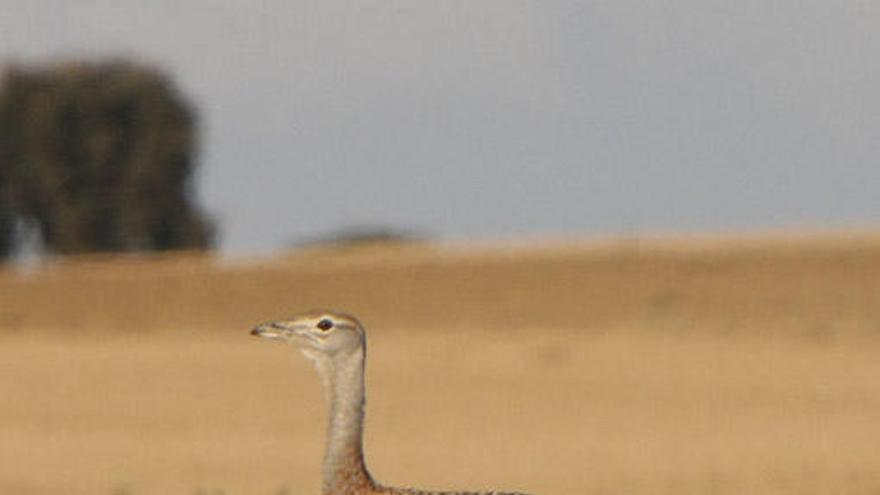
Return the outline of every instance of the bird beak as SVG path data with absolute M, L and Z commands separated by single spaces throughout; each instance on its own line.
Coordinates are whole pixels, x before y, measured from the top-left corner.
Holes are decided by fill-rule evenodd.
M 251 330 L 250 334 L 252 335 L 270 340 L 289 340 L 293 334 L 292 330 L 282 325 L 273 322 L 259 325 Z

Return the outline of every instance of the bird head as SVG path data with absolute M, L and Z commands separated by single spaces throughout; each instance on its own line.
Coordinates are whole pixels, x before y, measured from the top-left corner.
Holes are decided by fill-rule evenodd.
M 299 347 L 306 356 L 312 359 L 318 359 L 322 357 L 332 358 L 341 354 L 347 354 L 363 348 L 365 340 L 365 333 L 360 323 L 352 316 L 337 312 L 324 310 L 319 310 L 306 313 L 288 318 L 259 325 L 252 329 L 251 334 L 264 339 L 290 343 Z

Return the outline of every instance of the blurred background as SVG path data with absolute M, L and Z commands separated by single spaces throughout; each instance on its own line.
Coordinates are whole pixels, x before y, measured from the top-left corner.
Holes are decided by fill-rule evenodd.
M 880 6 L 867 2 L 356 2 L 26 2 L 0 3 L 0 395 L 0 492 L 14 494 L 317 493 L 325 414 L 316 376 L 289 351 L 248 340 L 252 324 L 315 307 L 333 307 L 358 314 L 370 331 L 368 457 L 378 478 L 389 483 L 441 488 L 500 488 L 538 493 L 878 493 L 880 481 L 876 418 L 880 410 L 880 166 Z

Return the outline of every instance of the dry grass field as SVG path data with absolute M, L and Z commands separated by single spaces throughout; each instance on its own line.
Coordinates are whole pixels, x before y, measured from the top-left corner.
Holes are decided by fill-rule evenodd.
M 318 494 L 325 412 L 318 379 L 307 363 L 289 347 L 261 342 L 246 335 L 253 323 L 313 307 L 335 307 L 359 314 L 369 331 L 367 456 L 376 477 L 387 483 L 439 488 L 505 488 L 540 494 L 880 494 L 880 236 L 868 234 L 717 239 L 636 240 L 530 245 L 423 245 L 314 250 L 244 263 L 188 256 L 75 260 L 0 273 L 0 495 Z

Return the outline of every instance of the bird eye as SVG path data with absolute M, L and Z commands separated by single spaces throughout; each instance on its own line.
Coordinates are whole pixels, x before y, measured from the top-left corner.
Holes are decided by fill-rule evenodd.
M 331 329 L 334 325 L 332 321 L 326 318 L 321 320 L 317 323 L 317 327 L 323 331 L 327 331 Z

